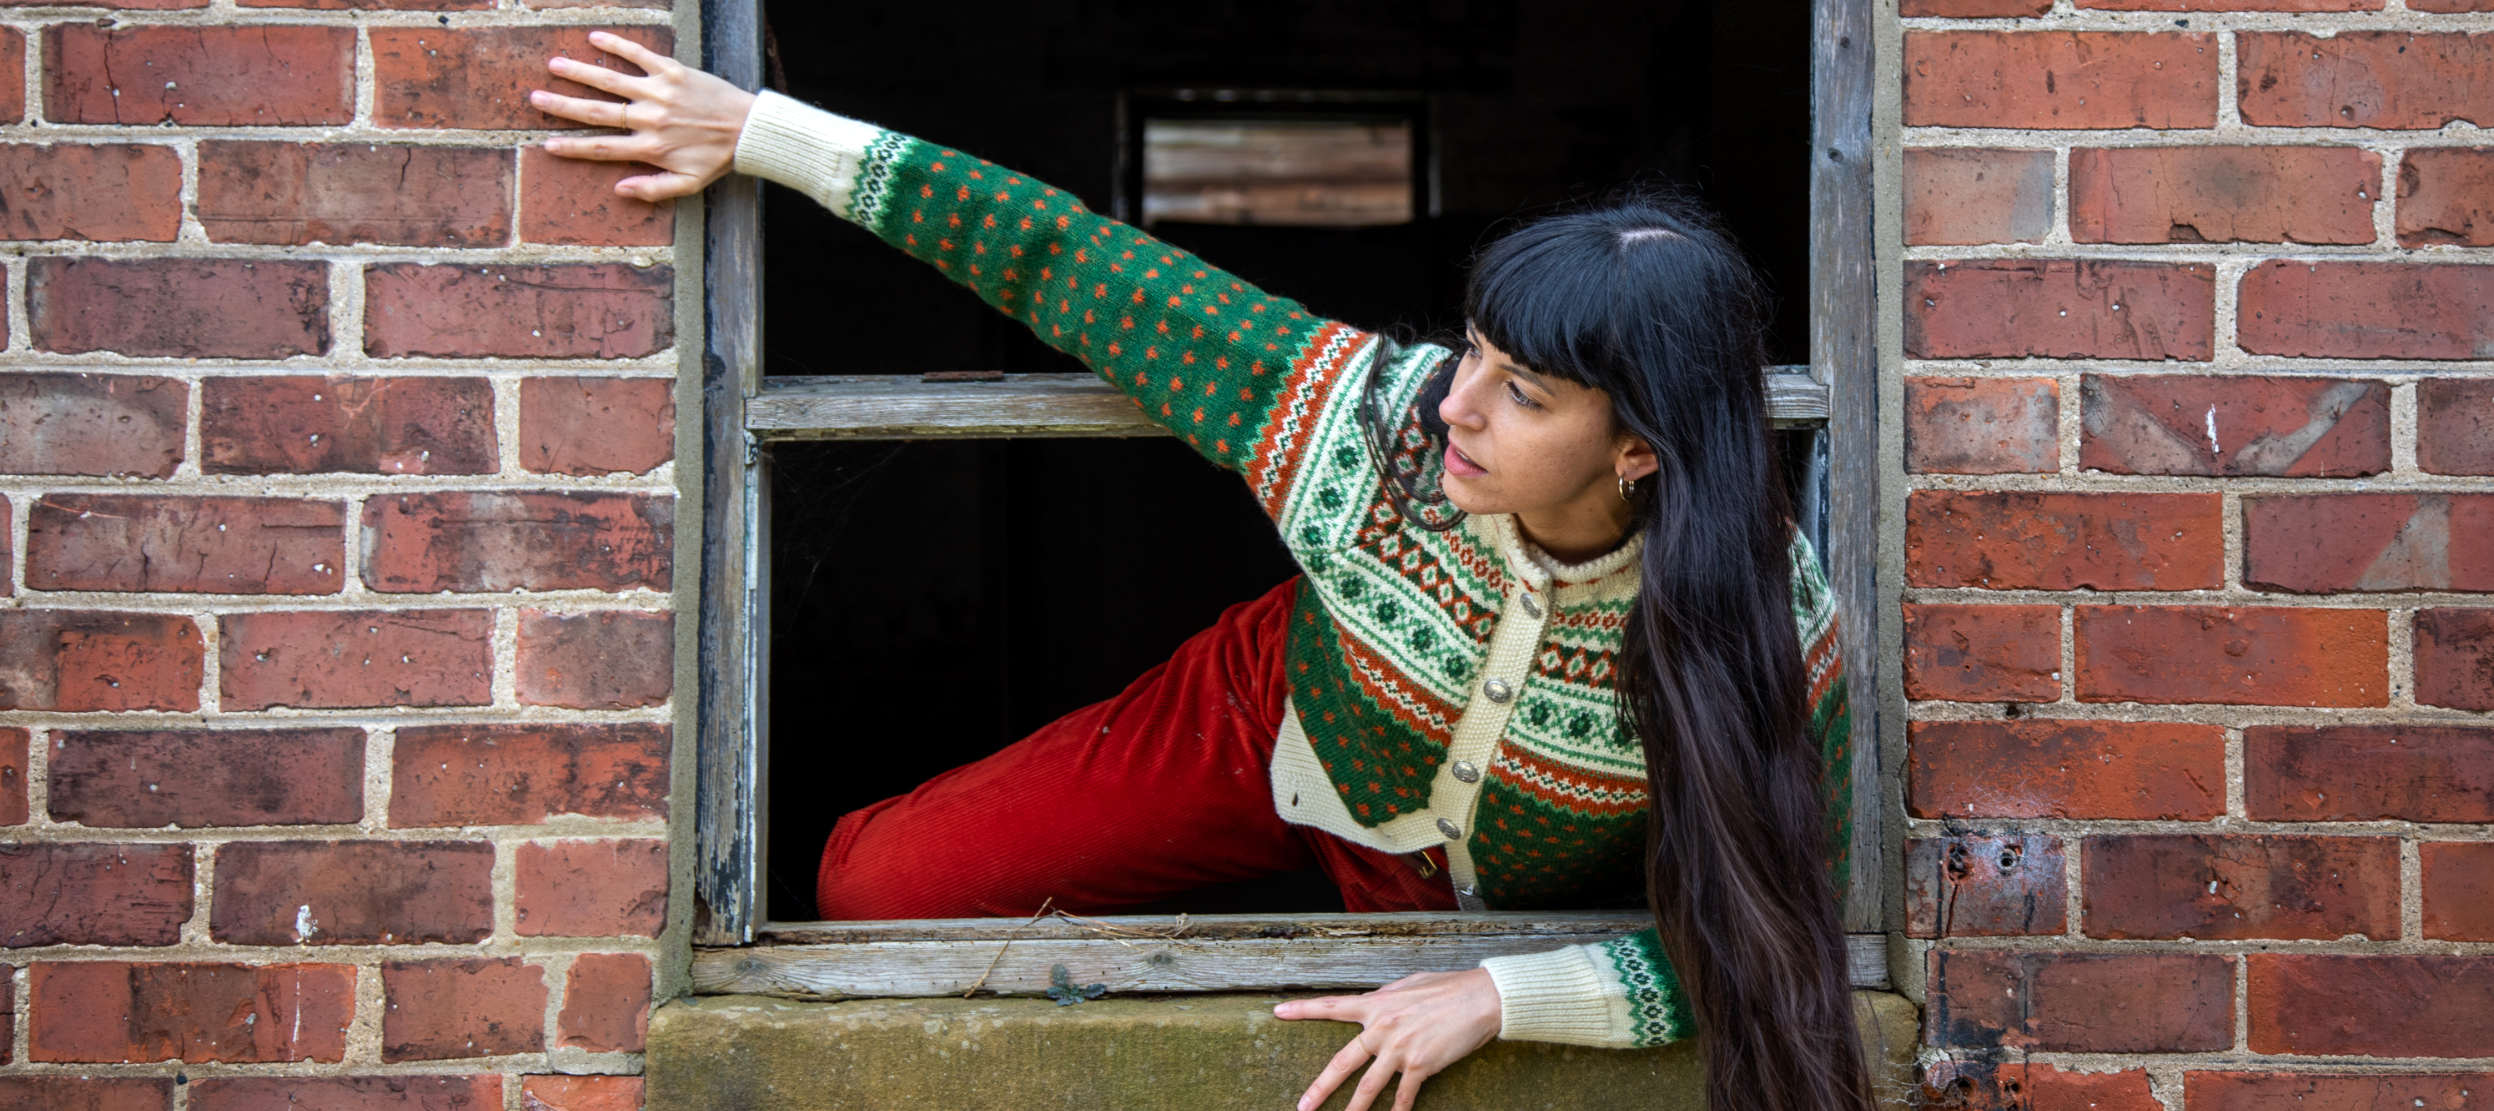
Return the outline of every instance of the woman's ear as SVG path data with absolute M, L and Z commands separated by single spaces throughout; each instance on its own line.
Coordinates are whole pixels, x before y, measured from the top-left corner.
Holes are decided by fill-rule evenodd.
M 1623 433 L 1619 439 L 1614 460 L 1614 472 L 1633 483 L 1659 471 L 1659 458 L 1650 445 L 1642 438 Z

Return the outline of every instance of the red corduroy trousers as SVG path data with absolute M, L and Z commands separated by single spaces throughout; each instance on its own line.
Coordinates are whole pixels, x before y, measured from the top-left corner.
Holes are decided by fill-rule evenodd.
M 1416 857 L 1366 849 L 1329 833 L 1283 822 L 1274 811 L 1267 774 L 1285 697 L 1284 652 L 1297 577 L 1259 598 L 1238 604 L 1115 697 L 1078 709 L 988 757 L 936 776 L 915 790 L 848 813 L 833 827 L 818 867 L 817 910 L 823 920 L 1030 916 L 1046 902 L 1074 914 L 1109 913 L 1209 885 L 1316 867 L 1336 882 L 1349 912 L 1455 909 L 1441 849 L 1430 849 L 1426 876 Z

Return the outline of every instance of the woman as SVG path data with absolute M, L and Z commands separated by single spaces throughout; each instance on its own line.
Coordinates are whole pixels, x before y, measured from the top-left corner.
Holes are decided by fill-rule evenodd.
M 533 93 L 543 111 L 629 134 L 548 139 L 555 155 L 653 164 L 615 189 L 651 201 L 695 193 L 733 168 L 788 184 L 951 277 L 1094 369 L 1201 454 L 1242 474 L 1305 573 L 1262 599 L 1241 605 L 1115 699 L 1071 714 L 1021 744 L 843 819 L 826 848 L 818 900 L 831 918 L 926 916 L 954 906 L 985 914 L 1077 891 L 1087 910 L 1162 893 L 1206 876 L 1316 863 L 1356 910 L 1576 906 L 1642 887 L 1657 926 L 1633 936 L 1403 979 L 1367 994 L 1283 1002 L 1276 1015 L 1362 1024 L 1301 1099 L 1312 1110 L 1366 1063 L 1348 1106 L 1365 1111 L 1399 1075 L 1395 1107 L 1408 1110 L 1422 1081 L 1497 1036 L 1633 1047 L 1704 1033 L 1713 1108 L 1868 1108 L 1868 1081 L 1854 1033 L 1833 897 L 1844 876 L 1843 698 L 1826 583 L 1787 515 L 1768 442 L 1757 280 L 1722 234 L 1680 205 L 1643 201 L 1546 218 L 1501 237 L 1474 260 L 1461 349 L 1396 342 L 1314 315 L 1010 169 L 768 93 L 749 94 L 609 33 L 592 41 L 645 71 L 638 77 L 558 57 L 550 71 L 626 99 L 621 103 Z M 1127 789 L 1087 795 L 1086 822 L 1060 821 L 1048 794 L 1087 776 Z M 1021 821 L 1019 834 L 1007 848 L 938 832 Z

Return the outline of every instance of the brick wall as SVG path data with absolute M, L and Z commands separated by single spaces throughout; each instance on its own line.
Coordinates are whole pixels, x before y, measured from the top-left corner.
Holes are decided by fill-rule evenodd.
M 2494 1107 L 2494 1100 L 2494 637 L 2494 138 L 2494 0 L 1902 0 L 1905 427 L 1904 679 L 1907 702 L 1905 926 L 1926 974 L 1927 1094 L 1944 1105 L 2023 1109 Z
M 108 10 L 0 5 L 0 313 L 0 893 L 0 1108 L 238 1111 L 292 1103 L 345 1110 L 637 1107 L 642 1033 L 671 912 L 666 839 L 673 788 L 676 312 L 674 213 L 612 197 L 613 171 L 550 159 L 528 145 L 552 120 L 524 107 L 548 53 L 588 56 L 587 29 L 615 26 L 662 48 L 674 41 L 665 0 L 132 0 Z

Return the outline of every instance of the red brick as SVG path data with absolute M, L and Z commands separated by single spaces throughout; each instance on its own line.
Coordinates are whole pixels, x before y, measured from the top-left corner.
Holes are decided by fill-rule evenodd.
M 2439 940 L 2494 941 L 2494 842 L 2427 842 L 2421 845 L 2422 927 L 2425 937 Z
M 2075 611 L 2077 698 L 2095 702 L 2211 703 L 2295 706 L 2380 706 L 2387 702 L 2387 616 L 2380 610 L 2275 608 L 2080 606 Z
M 2145 11 L 2199 11 L 2218 12 L 2241 11 L 2328 12 L 2384 10 L 2384 0 L 2077 0 L 2078 8 Z
M 220 705 L 226 711 L 267 709 L 276 706 L 323 708 L 484 705 L 490 703 L 492 614 L 482 609 L 457 610 L 268 612 L 227 614 L 221 617 Z
M 46 28 L 45 117 L 55 122 L 139 125 L 330 125 L 350 123 L 354 112 L 355 29 L 346 26 L 212 25 L 105 27 L 93 22 L 65 22 Z
M 2393 726 L 2253 727 L 2245 732 L 2245 794 L 2248 817 L 2262 820 L 2305 821 L 2394 820 L 2479 823 L 2494 822 L 2494 728 L 2410 724 Z
M 2081 148 L 2070 152 L 2070 229 L 2074 241 L 2119 243 L 2288 242 L 2321 244 L 2362 244 L 2374 241 L 2373 208 L 2380 192 L 2381 162 L 2379 154 L 2351 147 L 2208 146 L 2174 147 Z
M 2418 384 L 2418 463 L 2423 470 L 2439 474 L 2494 475 L 2494 381 L 2428 378 Z
M 2064 590 L 2081 588 L 2163 590 L 2214 588 L 2222 584 L 2224 561 L 2222 498 L 2216 494 L 2105 494 L 1921 490 L 1909 494 L 1907 512 L 1907 581 L 1913 586 Z
M 0 193 L 12 198 L 6 212 L 0 212 L 0 240 L 170 241 L 177 237 L 181 226 L 181 158 L 170 146 L 133 144 L 10 144 L 0 144 Z
M 210 241 L 291 245 L 364 243 L 451 247 L 501 246 L 510 242 L 512 222 L 512 159 L 508 150 L 252 141 L 205 141 L 199 147 L 198 217 Z
M 1904 607 L 1906 649 L 1905 684 L 1909 698 L 1967 701 L 2054 701 L 2060 696 L 2060 611 L 2056 606 L 1908 605 Z
M 1927 818 L 2060 818 L 2197 820 L 2215 817 L 2225 811 L 2225 740 L 2220 727 L 2180 723 L 2017 720 L 1910 723 L 1907 805 L 1913 816 Z
M 533 472 L 581 475 L 647 472 L 674 458 L 674 382 L 670 379 L 568 377 L 523 379 L 520 386 L 519 451 L 521 466 Z
M 1905 125 L 1992 128 L 2200 128 L 2215 124 L 2218 86 L 2218 47 L 2212 35 L 2081 32 L 1908 31 L 1904 37 L 1904 121 Z
M 2306 593 L 2419 590 L 2494 591 L 2494 494 L 2350 494 L 2245 498 L 2243 504 L 2244 582 L 2248 585 Z
M 24 728 L 0 727 L 0 826 L 21 825 L 29 819 L 29 805 L 27 792 L 29 732 Z
M 2040 834 L 1996 834 L 1972 832 L 1907 840 L 1905 884 L 1906 932 L 1911 937 L 1952 937 L 1998 935 L 2059 934 L 2066 929 L 2066 888 L 2063 845 L 2059 838 Z
M 673 614 L 664 612 L 608 611 L 574 614 L 523 609 L 519 618 L 516 673 L 521 703 L 584 709 L 623 709 L 663 704 L 671 693 L 674 667 Z
M 485 1111 L 503 1106 L 503 1078 L 495 1075 L 455 1076 L 398 1075 L 367 1077 L 225 1077 L 197 1079 L 189 1085 L 188 1111 L 262 1111 L 281 1107 L 293 1111 Z
M 448 28 L 438 27 L 375 28 L 370 31 L 375 77 L 374 122 L 384 127 L 507 129 L 563 129 L 578 125 L 538 111 L 527 103 L 527 92 L 541 88 L 565 95 L 604 98 L 604 94 L 552 76 L 545 64 L 556 55 L 592 62 L 637 75 L 638 69 L 588 44 L 591 26 L 541 27 Z M 672 53 L 672 35 L 665 28 L 641 26 L 601 28 L 664 53 Z
M 2467 246 L 2494 246 L 2494 148 L 2447 148 L 2419 147 L 2406 150 L 2399 169 L 2395 232 L 2401 246 L 2448 244 Z
M 2105 938 L 2330 939 L 2352 934 L 2396 941 L 2399 934 L 2399 846 L 2396 838 L 2176 834 L 2090 837 L 2083 844 L 2083 922 L 2086 935 Z
M 240 6 L 246 8 L 306 8 L 322 10 L 413 10 L 436 11 L 484 10 L 494 7 L 494 0 L 239 0 Z
M 2327 37 L 2300 32 L 2238 32 L 2238 112 L 2249 125 L 2431 129 L 2458 120 L 2477 122 L 2494 118 L 2494 34 L 2420 34 L 2392 31 L 2340 31 Z
M 1924 1091 L 1931 1095 L 1916 1106 L 1938 1109 L 1998 1108 L 2007 1111 L 2167 1111 L 2153 1095 L 2147 1072 L 2136 1069 L 2105 1073 L 2068 1071 L 2020 1059 L 1999 1061 L 1977 1060 L 1942 1060 L 1925 1067 Z
M 23 121 L 26 113 L 24 72 L 25 40 L 23 31 L 15 28 L 0 28 L 0 124 L 15 124 Z
M 354 823 L 361 818 L 365 737 L 361 728 L 348 728 L 131 731 L 62 731 L 54 734 L 48 762 L 49 811 L 54 819 L 107 828 L 203 827 Z
M 1899 14 L 1904 17 L 2002 18 L 2043 15 L 2050 10 L 2052 0 L 1900 0 Z
M 384 963 L 382 973 L 387 1001 L 383 1019 L 383 1060 L 391 1062 L 425 1059 L 477 1057 L 542 1052 L 548 994 L 541 968 L 510 957 Z
M 2082 379 L 2081 467 L 2115 473 L 2223 476 L 2341 477 L 2383 473 L 2390 468 L 2389 385 L 2379 381 L 2263 376 L 2174 376 L 2088 375 Z
M 523 1082 L 521 1108 L 525 1111 L 638 1111 L 642 1106 L 644 1080 L 641 1076 L 567 1075 L 530 1075 Z
M 171 1111 L 175 1080 L 170 1077 L 21 1076 L 0 1077 L 0 1108 L 9 1111 Z M 0 1032 L 8 1028 L 6 1021 L 0 1021 Z
M 2396 1057 L 2494 1057 L 2494 1027 L 2483 1020 L 2494 1011 L 2494 956 L 2320 955 L 2255 953 L 2248 956 L 2249 1047 L 2254 1053 L 2374 1055 Z
M 210 910 L 211 935 L 220 942 L 249 945 L 402 944 L 428 942 L 465 943 L 483 940 L 493 929 L 492 845 L 482 842 L 314 841 L 302 842 L 241 841 L 225 844 L 217 854 L 215 889 Z
M 284 473 L 487 474 L 499 468 L 492 385 L 483 378 L 289 376 L 240 378 L 214 377 L 202 380 L 201 468 L 208 473 Z
M 0 689 L 0 709 L 51 710 L 70 712 L 143 709 L 193 711 L 199 707 L 198 693 L 204 671 L 204 654 L 199 631 L 189 616 L 151 613 L 0 608 Z
M 2209 265 L 2061 259 L 2004 259 L 1949 262 L 1906 262 L 1906 353 L 1918 358 L 2049 357 L 2206 360 L 2213 351 L 2214 271 Z
M 533 842 L 521 845 L 516 852 L 516 932 L 523 936 L 655 936 L 664 924 L 667 896 L 667 844 L 662 840 L 610 839 Z
M 363 515 L 363 582 L 374 591 L 399 592 L 546 590 L 575 588 L 617 591 L 636 588 L 671 589 L 673 498 L 623 493 L 449 491 L 370 498 Z
M 2414 629 L 2415 697 L 2421 704 L 2475 710 L 2494 710 L 2494 609 L 2460 608 L 2435 608 L 2416 611 Z
M 0 473 L 27 474 L 132 475 L 162 478 L 171 476 L 182 457 L 189 388 L 179 380 L 151 375 L 12 371 L 0 377 Z
M 2484 305 L 2494 302 L 2494 268 L 2472 265 L 2269 260 L 2247 271 L 2239 286 L 2238 343 L 2247 352 L 2271 355 L 2358 358 L 2481 359 L 2494 349 L 2494 317 L 2481 312 Z
M 33 589 L 250 594 L 330 594 L 343 587 L 345 506 L 341 502 L 284 498 L 79 494 L 49 494 L 29 507 L 25 581 Z
M 660 352 L 673 344 L 673 275 L 671 267 L 592 264 L 530 266 L 391 263 L 366 269 L 365 347 L 374 357 L 634 358 Z
M 134 356 L 272 359 L 325 352 L 329 349 L 327 263 L 317 261 L 205 259 L 112 259 L 41 257 L 28 261 L 29 325 L 36 349 L 63 354 L 105 351 Z
M 0 891 L 43 893 L 41 898 L 0 899 L 0 948 L 69 944 L 88 945 L 155 946 L 177 944 L 181 927 L 192 915 L 192 847 L 186 844 L 0 843 Z
M 1905 150 L 1903 167 L 1906 241 L 1911 244 L 1977 244 L 2001 242 L 2040 242 L 2050 231 L 2054 217 L 2054 159 L 2051 151 L 1941 148 Z
M 2405 1071 L 2364 1075 L 2308 1072 L 2241 1073 L 2195 1071 L 2184 1073 L 2184 1101 L 2191 1111 L 2270 1111 L 2277 1108 L 2296 1108 L 2311 1111 L 2359 1111 L 2424 1108 L 2440 1111 L 2467 1111 L 2484 1106 L 2482 1100 L 2468 1097 L 2494 1095 L 2494 1073 L 2421 1073 Z M 2423 10 L 2419 0 L 2410 0 L 2410 9 Z
M 560 157 L 533 145 L 520 150 L 519 226 L 521 240 L 531 243 L 606 246 L 666 246 L 674 241 L 674 202 L 654 204 L 617 194 L 613 185 L 624 178 L 652 172 L 648 166 L 637 163 L 609 163 Z
M 2231 1046 L 2234 977 L 2231 957 L 2195 954 L 2107 954 L 1945 949 L 1931 953 L 1929 993 L 1925 1011 L 1925 1039 L 1933 1046 L 2091 1052 L 2139 1052 L 2217 1050 Z
M 38 962 L 29 968 L 29 1056 L 33 1061 L 100 1063 L 163 1061 L 237 1062 L 341 1061 L 354 1008 L 354 968 L 341 964 L 295 964 L 139 963 L 112 961 Z
M 2407 5 L 2410 11 L 2447 13 L 2452 12 L 2483 11 L 2494 11 L 2494 0 L 2408 0 Z
M 15 968 L 0 963 L 0 1065 L 9 1064 L 14 1057 L 16 1032 Z M 0 1095 L 9 1094 L 10 1088 L 0 1087 Z M 5 1084 L 12 1078 L 0 1076 L 0 1084 Z
M 643 1049 L 652 996 L 651 967 L 648 957 L 638 954 L 594 953 L 577 956 L 570 968 L 557 1027 L 557 1045 L 595 1052 L 639 1052 Z
M 390 823 L 400 827 L 537 824 L 565 814 L 614 819 L 663 819 L 668 811 L 670 727 L 656 723 L 400 726 L 396 733 Z
M 1910 377 L 1905 386 L 1905 446 L 1907 470 L 1924 473 L 2047 473 L 2059 466 L 2058 383 L 2043 378 L 2001 379 L 1963 377 Z

